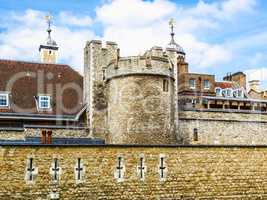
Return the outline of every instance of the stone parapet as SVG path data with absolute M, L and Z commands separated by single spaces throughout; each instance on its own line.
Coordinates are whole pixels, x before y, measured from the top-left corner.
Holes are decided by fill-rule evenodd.
M 163 57 L 158 57 L 154 56 L 147 58 L 143 56 L 134 56 L 130 57 L 124 57 L 119 59 L 118 63 L 117 63 L 113 61 L 108 67 L 106 73 L 106 79 L 108 80 L 112 78 L 116 77 L 139 74 L 140 75 L 157 75 L 164 76 L 172 78 L 174 78 L 174 76 L 172 68 L 167 58 Z
M 24 140 L 26 136 L 27 137 L 40 137 L 41 135 L 41 130 L 43 130 L 44 129 L 34 128 L 25 128 L 25 130 L 23 131 L 3 131 L 5 130 L 0 131 L 0 140 Z M 70 138 L 77 137 L 75 138 L 86 137 L 92 137 L 86 129 L 50 129 L 48 130 L 52 130 L 53 137 L 66 138 Z

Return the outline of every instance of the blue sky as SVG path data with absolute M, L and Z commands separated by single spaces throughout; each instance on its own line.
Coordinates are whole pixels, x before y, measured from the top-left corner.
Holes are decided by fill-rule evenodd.
M 147 1 L 135 0 L 102 0 L 98 1 L 78 0 L 73 1 L 57 0 L 53 1 L 41 0 L 36 1 L 28 0 L 0 0 L 0 59 L 14 59 L 34 61 L 39 60 L 38 49 L 39 44 L 45 41 L 46 37 L 44 16 L 50 11 L 54 17 L 52 36 L 60 46 L 60 62 L 69 64 L 81 72 L 83 71 L 83 48 L 86 41 L 93 39 L 111 40 L 118 42 L 123 55 L 129 55 L 140 54 L 154 45 L 165 46 L 170 41 L 168 21 L 172 16 L 176 22 L 175 30 L 176 34 L 176 41 L 185 49 L 191 72 L 212 73 L 216 74 L 218 79 L 228 72 L 245 71 L 250 79 L 258 79 L 262 80 L 263 87 L 267 88 L 267 1 L 263 0 L 154 0 Z

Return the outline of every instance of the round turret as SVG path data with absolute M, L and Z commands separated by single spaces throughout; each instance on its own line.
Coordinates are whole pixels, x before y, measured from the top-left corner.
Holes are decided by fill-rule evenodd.
M 163 53 L 162 48 L 154 47 L 143 56 L 129 57 L 121 58 L 110 63 L 107 68 L 106 74 L 108 93 L 108 116 L 107 121 L 110 138 L 110 142 L 120 144 L 124 143 L 149 144 L 166 144 L 175 143 L 175 137 L 173 129 L 174 119 L 173 113 L 174 109 L 174 102 L 173 98 L 174 88 L 174 81 L 173 68 L 169 61 L 167 56 Z

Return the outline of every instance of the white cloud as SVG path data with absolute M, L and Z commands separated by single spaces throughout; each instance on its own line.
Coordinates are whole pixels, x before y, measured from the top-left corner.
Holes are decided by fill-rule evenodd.
M 196 6 L 195 7 L 184 10 L 186 15 L 196 16 L 201 17 L 205 17 L 219 19 L 223 20 L 228 19 L 230 19 L 238 14 L 254 12 L 253 11 L 256 5 L 256 0 L 232 0 L 216 1 L 212 3 L 207 3 L 202 0 L 200 0 Z
M 157 0 L 150 2 L 151 1 L 133 0 L 114 0 L 107 3 L 96 9 L 97 19 L 106 25 L 111 25 L 119 27 L 129 27 L 133 28 L 137 26 L 148 26 L 152 23 L 157 22 L 167 17 L 172 13 L 176 11 L 176 5 L 166 0 Z
M 82 26 L 80 27 L 87 26 L 91 26 L 93 22 L 92 18 L 88 16 L 86 16 L 78 17 L 74 15 L 70 12 L 63 11 L 61 12 L 60 12 L 59 16 L 59 20 L 63 25 L 67 25 Z
M 195 68 L 216 67 L 217 67 L 218 64 L 222 65 L 232 60 L 232 53 L 230 49 L 226 49 L 223 45 L 210 44 L 199 41 L 192 35 L 188 35 L 182 39 L 185 48 L 188 49 L 188 57 L 187 57 L 191 64 L 195 66 Z
M 229 0 L 222 3 L 222 11 L 225 13 L 232 15 L 239 13 L 248 12 L 253 12 L 253 9 L 256 5 L 256 0 Z
M 13 59 L 35 61 L 39 61 L 39 53 L 38 49 L 39 45 L 45 41 L 47 37 L 47 31 L 46 33 L 47 26 L 44 17 L 47 14 L 44 12 L 33 10 L 28 10 L 20 14 L 12 13 L 8 16 L 8 18 L 10 25 L 7 25 L 7 31 L 0 33 L 0 59 Z M 86 41 L 97 37 L 95 35 L 90 29 L 84 29 L 74 30 L 62 25 L 56 26 L 55 27 L 55 23 L 52 27 L 52 38 L 58 43 L 59 47 L 59 62 L 68 64 L 77 70 L 81 72 L 83 71 L 83 49 Z M 53 17 L 56 21 L 57 16 Z
M 211 3 L 200 1 L 193 7 L 182 7 L 168 0 L 156 0 L 152 1 L 132 0 L 115 0 L 111 1 L 105 1 L 100 7 L 96 8 L 96 18 L 93 19 L 89 16 L 76 15 L 71 12 L 63 11 L 54 17 L 52 36 L 57 42 L 60 48 L 60 62 L 70 64 L 76 69 L 82 72 L 83 68 L 83 48 L 87 40 L 100 38 L 91 30 L 95 22 L 103 24 L 103 39 L 117 42 L 121 49 L 122 55 L 135 55 L 141 53 L 155 45 L 165 47 L 170 40 L 168 22 L 169 18 L 174 17 L 176 22 L 175 30 L 176 36 L 176 40 L 185 50 L 187 54 L 187 60 L 192 64 L 195 69 L 199 68 L 212 67 L 228 63 L 234 58 L 233 51 L 242 47 L 246 43 L 245 47 L 249 47 L 248 41 L 243 41 L 227 43 L 206 42 L 198 34 L 202 32 L 205 33 L 209 30 L 213 30 L 220 31 L 222 27 L 222 22 L 231 20 L 232 17 L 238 17 L 240 13 L 252 12 L 255 6 L 255 0 L 231 0 L 219 1 Z M 7 59 L 32 60 L 37 61 L 39 58 L 38 46 L 47 38 L 46 27 L 44 16 L 48 13 L 30 9 L 21 14 L 11 12 L 7 15 L 3 16 L 1 25 L 5 28 L 3 32 L 0 32 L 0 57 Z M 259 37 L 255 37 L 255 41 L 259 41 Z M 261 38 L 267 37 L 263 34 Z
M 104 32 L 103 39 L 115 41 L 121 46 L 122 55 L 129 55 L 138 54 L 148 49 L 154 45 L 166 46 L 170 39 L 169 34 L 168 21 L 170 17 L 175 17 L 176 23 L 175 31 L 176 33 L 176 40 L 186 51 L 188 60 L 195 68 L 214 67 L 230 62 L 233 57 L 231 48 L 227 49 L 225 44 L 215 43 L 207 43 L 198 38 L 197 34 L 209 30 L 219 29 L 221 21 L 226 19 L 229 20 L 241 13 L 252 11 L 255 5 L 255 0 L 245 0 L 241 2 L 237 0 L 220 1 L 213 3 L 206 3 L 200 0 L 197 5 L 189 8 L 179 7 L 169 1 L 160 0 L 152 1 L 130 0 L 116 0 L 109 1 L 97 9 L 97 20 L 104 24 Z M 236 2 L 240 2 L 240 7 L 236 6 Z

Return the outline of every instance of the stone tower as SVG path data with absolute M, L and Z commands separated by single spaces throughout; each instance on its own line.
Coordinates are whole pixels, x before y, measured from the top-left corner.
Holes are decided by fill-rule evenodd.
M 40 45 L 39 49 L 41 62 L 46 63 L 57 63 L 58 57 L 58 51 L 59 47 L 58 47 L 56 42 L 51 38 L 51 23 L 52 17 L 48 15 L 47 17 L 46 15 L 47 24 L 48 22 L 48 27 L 47 31 L 48 33 L 48 37 L 45 43 Z
M 90 130 L 91 135 L 102 138 L 108 138 L 107 121 L 107 111 L 108 105 L 106 81 L 106 70 L 108 65 L 112 60 L 116 60 L 118 57 L 119 51 L 116 43 L 112 42 L 106 42 L 105 48 L 101 41 L 95 40 L 86 43 L 84 51 L 84 100 L 87 104 L 87 124 Z
M 110 143 L 116 143 L 143 144 L 167 144 L 176 143 L 175 130 L 175 101 L 174 96 L 175 87 L 174 67 L 171 63 L 168 56 L 161 47 L 154 47 L 141 56 L 122 57 L 115 61 L 111 62 L 107 67 L 106 79 L 106 83 L 108 90 L 108 102 L 107 125 L 110 136 Z
M 161 47 L 153 47 L 141 56 L 120 57 L 117 45 L 113 42 L 107 42 L 105 46 L 99 41 L 94 40 L 87 43 L 84 52 L 84 100 L 87 104 L 87 122 L 92 136 L 105 139 L 107 143 L 120 144 L 172 144 L 177 143 L 178 117 L 178 91 L 177 87 L 179 59 L 184 59 L 185 55 L 183 50 L 174 40 L 172 30 L 172 39 L 165 52 Z

